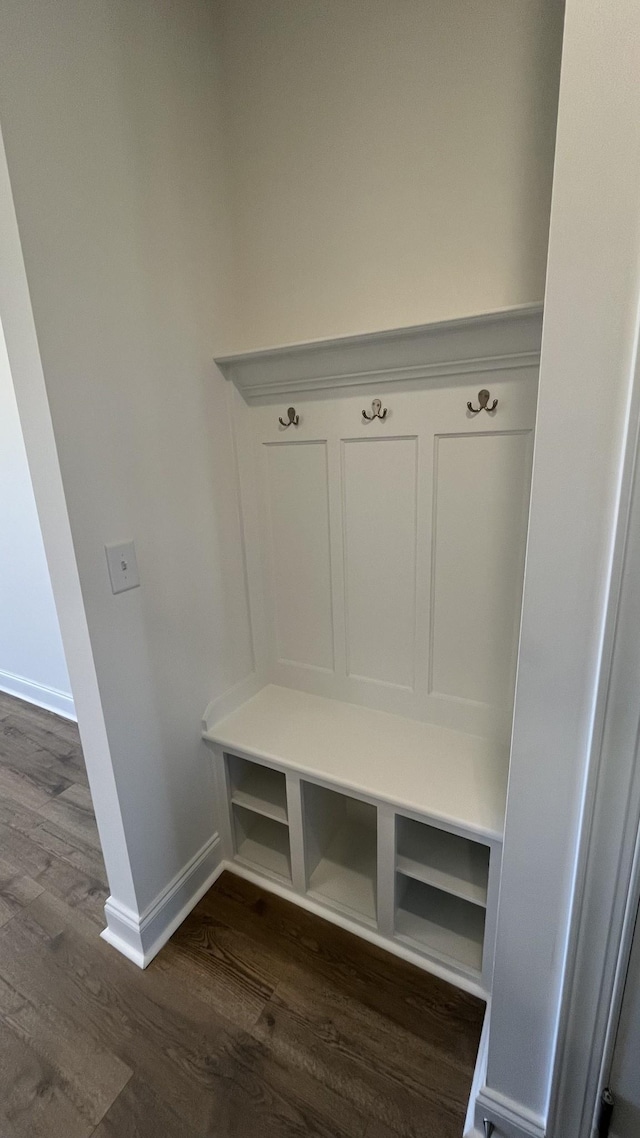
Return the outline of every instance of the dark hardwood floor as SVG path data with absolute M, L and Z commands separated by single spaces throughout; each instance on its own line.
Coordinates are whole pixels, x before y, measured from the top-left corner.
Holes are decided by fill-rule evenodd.
M 223 875 L 144 973 L 99 939 L 107 889 L 77 731 L 73 724 L 0 694 L 0 1138 L 334 1138 L 460 1138 L 484 1010 L 481 1002 L 228 873 Z

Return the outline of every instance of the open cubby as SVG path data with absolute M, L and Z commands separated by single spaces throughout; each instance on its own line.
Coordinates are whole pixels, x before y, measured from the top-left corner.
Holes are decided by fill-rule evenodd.
M 485 908 L 398 872 L 395 929 L 396 936 L 422 951 L 437 955 L 467 969 L 480 973 L 482 968 L 485 916 Z
M 291 879 L 291 863 L 289 829 L 286 824 L 238 805 L 232 806 L 236 860 L 289 883 Z
M 231 800 L 234 804 L 258 813 L 276 821 L 287 823 L 286 777 L 283 773 L 267 766 L 232 755 L 226 755 Z
M 307 887 L 308 895 L 373 925 L 376 920 L 377 830 L 377 811 L 376 806 L 312 783 L 302 783 L 305 836 Z
M 490 851 L 488 846 L 410 818 L 397 816 L 397 869 L 405 875 L 459 897 L 486 907 Z

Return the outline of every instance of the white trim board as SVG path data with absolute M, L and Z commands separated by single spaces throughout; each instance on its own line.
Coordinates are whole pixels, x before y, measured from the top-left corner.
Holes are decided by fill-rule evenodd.
M 73 699 L 71 694 L 31 680 L 4 670 L 0 670 L 0 690 L 10 695 L 57 714 L 69 720 L 77 721 L 77 717 Z
M 497 1091 L 485 1086 L 479 1092 L 476 1099 L 476 1129 L 478 1133 L 478 1119 L 482 1123 L 484 1119 L 493 1122 L 501 1138 L 545 1138 L 546 1130 L 544 1118 Z
M 487 1002 L 476 1061 L 463 1134 L 463 1138 L 484 1138 L 482 1117 L 478 1117 L 478 1125 L 476 1125 L 476 1105 L 477 1097 L 485 1083 L 487 1062 L 488 1040 L 490 1020 L 490 997 Z
M 139 914 L 110 896 L 105 903 L 107 926 L 100 936 L 140 968 L 146 968 L 193 908 L 219 877 L 224 867 L 221 857 L 221 846 L 220 837 L 218 833 L 212 836 L 145 910 Z
M 486 1009 L 463 1133 L 464 1138 L 485 1138 L 485 1122 L 493 1123 L 496 1133 L 503 1138 L 546 1138 L 545 1120 L 522 1105 L 486 1085 L 486 1080 L 491 1010 L 491 1002 L 489 998 Z
M 409 382 L 534 367 L 539 363 L 542 326 L 542 305 L 534 304 L 459 319 L 338 339 L 291 345 L 218 358 L 215 362 L 227 379 L 232 381 L 248 401 L 266 396 L 305 391 L 396 382 Z
M 640 712 L 636 695 L 640 681 L 640 609 L 637 586 L 640 563 L 640 319 L 638 315 L 634 348 L 635 364 L 618 525 L 615 545 L 602 683 L 599 693 L 593 749 L 586 793 L 565 989 L 561 1011 L 549 1119 L 549 1133 L 560 1138 L 570 1125 L 578 1138 L 589 1137 L 600 1092 L 609 1080 L 611 1059 L 640 894 Z

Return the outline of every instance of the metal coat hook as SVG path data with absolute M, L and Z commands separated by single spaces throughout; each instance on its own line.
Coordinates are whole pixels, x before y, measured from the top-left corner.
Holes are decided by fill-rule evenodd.
M 495 1128 L 495 1124 L 487 1118 L 483 1118 L 483 1126 L 485 1138 L 491 1138 L 494 1132 Z
M 286 428 L 291 425 L 298 426 L 300 419 L 299 415 L 296 414 L 295 408 L 292 406 L 287 409 L 288 422 L 281 417 L 279 417 L 279 423 Z
M 474 407 L 470 401 L 466 403 L 468 408 L 474 414 L 478 413 L 483 409 L 488 412 L 493 412 L 496 408 L 498 404 L 498 398 L 494 399 L 491 405 L 489 405 L 490 393 L 487 389 L 483 389 L 478 392 L 478 407 Z
M 388 412 L 387 408 L 382 409 L 382 404 L 380 399 L 374 399 L 371 405 L 373 413 L 369 414 L 363 408 L 362 415 L 367 421 L 371 421 L 376 418 L 383 420 L 386 418 Z

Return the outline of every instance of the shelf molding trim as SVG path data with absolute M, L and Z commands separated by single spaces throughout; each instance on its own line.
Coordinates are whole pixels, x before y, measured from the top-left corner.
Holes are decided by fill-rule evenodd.
M 431 381 L 440 379 L 538 367 L 542 330 L 542 304 L 530 304 L 470 317 L 337 339 L 290 345 L 217 358 L 215 362 L 225 377 L 234 384 L 249 403 L 265 397 L 317 390 Z

